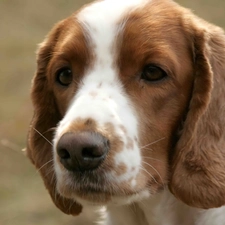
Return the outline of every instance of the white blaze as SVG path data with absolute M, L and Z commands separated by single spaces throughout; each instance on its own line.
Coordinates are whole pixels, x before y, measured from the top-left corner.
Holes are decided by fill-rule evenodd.
M 71 102 L 70 106 L 64 118 L 60 123 L 56 133 L 54 145 L 55 145 L 65 129 L 74 121 L 78 118 L 91 118 L 97 122 L 98 126 L 103 127 L 107 123 L 112 123 L 115 129 L 116 134 L 120 137 L 125 144 L 121 152 L 115 155 L 115 164 L 124 163 L 127 167 L 127 172 L 120 177 L 120 180 L 113 172 L 108 176 L 113 180 L 118 182 L 127 181 L 134 177 L 138 174 L 141 163 L 140 149 L 135 141 L 133 145 L 133 149 L 127 149 L 126 145 L 128 138 L 133 140 L 138 137 L 138 128 L 137 119 L 128 97 L 123 90 L 123 86 L 119 79 L 117 69 L 114 64 L 116 60 L 116 56 L 114 48 L 118 32 L 121 31 L 118 23 L 119 23 L 125 14 L 130 12 L 130 11 L 142 6 L 148 1 L 144 0 L 106 0 L 94 3 L 83 9 L 77 16 L 80 23 L 83 27 L 90 44 L 91 51 L 94 51 L 94 65 L 84 76 L 82 83 L 77 92 L 75 97 Z M 125 127 L 126 131 L 125 134 L 121 128 L 121 126 Z M 91 93 L 95 93 L 95 97 L 91 96 Z M 132 167 L 137 168 L 132 171 Z

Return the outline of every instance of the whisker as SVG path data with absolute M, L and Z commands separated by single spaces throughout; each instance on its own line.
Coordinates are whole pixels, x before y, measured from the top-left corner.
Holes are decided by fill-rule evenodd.
M 55 185 L 57 181 L 56 180 L 55 173 L 55 169 L 53 163 L 51 167 L 49 170 L 48 175 L 51 173 L 53 173 L 51 180 L 51 183 L 54 183 L 55 181 Z
M 53 146 L 53 144 L 43 135 L 39 132 L 36 128 L 32 127 L 38 134 L 46 140 L 49 144 Z
M 162 177 L 158 171 L 151 165 L 148 163 L 143 161 L 143 163 L 149 166 L 157 173 L 160 178 L 163 185 L 164 185 L 164 183 Z
M 41 166 L 37 171 L 38 172 L 44 167 L 50 163 L 53 162 L 53 159 L 50 160 Z
M 147 173 L 147 174 L 151 176 L 154 181 L 158 184 L 157 180 L 154 178 L 154 176 L 143 167 L 141 165 L 140 169 L 141 169 Z
M 163 161 L 155 158 L 144 156 L 142 156 L 142 158 L 149 159 L 163 163 L 165 163 Z
M 52 164 L 51 167 L 48 168 L 48 172 L 47 170 L 46 173 L 45 172 L 44 177 L 46 177 L 47 178 L 50 173 L 53 173 L 54 175 L 54 167 Z M 52 183 L 54 178 L 56 177 L 52 176 L 50 184 L 51 183 Z M 39 168 L 38 172 L 40 170 Z
M 146 145 L 141 147 L 140 149 L 143 149 L 157 143 L 165 139 L 165 137 L 162 138 L 157 140 Z
M 58 128 L 57 127 L 53 127 L 49 129 L 42 133 L 44 134 L 49 132 L 54 131 Z

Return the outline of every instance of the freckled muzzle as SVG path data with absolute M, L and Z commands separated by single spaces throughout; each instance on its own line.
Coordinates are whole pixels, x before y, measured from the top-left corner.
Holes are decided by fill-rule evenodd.
M 100 166 L 104 160 L 109 150 L 109 140 L 105 137 L 100 134 L 101 133 L 86 131 L 80 132 L 68 132 L 62 135 L 58 142 L 57 147 L 57 153 L 62 164 L 67 170 L 75 172 L 81 172 L 94 170 Z
M 144 185 L 138 185 L 141 175 L 140 171 L 141 157 L 138 141 L 137 117 L 130 101 L 121 88 L 121 85 L 115 77 L 116 71 L 111 71 L 106 72 L 107 76 L 102 77 L 101 74 L 105 74 L 100 71 L 95 71 L 86 75 L 82 85 L 72 100 L 64 117 L 59 123 L 55 134 L 54 143 L 54 160 L 57 182 L 57 188 L 61 195 L 78 200 L 77 198 L 85 199 L 91 202 L 105 202 L 109 200 L 109 196 L 118 196 L 136 193 Z

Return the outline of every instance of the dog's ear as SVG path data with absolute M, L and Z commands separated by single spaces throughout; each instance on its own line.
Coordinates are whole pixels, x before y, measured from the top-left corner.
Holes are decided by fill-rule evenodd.
M 180 138 L 175 147 L 174 154 L 172 158 L 172 167 L 171 180 L 169 186 L 172 193 L 178 198 L 187 204 L 194 207 L 205 208 L 219 207 L 225 204 L 225 36 L 223 30 L 198 19 L 195 19 L 192 23 L 191 27 L 187 28 L 192 41 L 195 70 L 194 78 L 193 91 L 187 115 Z
M 41 45 L 38 51 L 37 62 L 37 71 L 35 76 L 33 80 L 31 94 L 32 99 L 34 108 L 34 113 L 33 118 L 31 122 L 30 129 L 28 134 L 27 149 L 27 154 L 40 173 L 44 181 L 45 185 L 48 190 L 53 201 L 57 207 L 65 213 L 68 214 L 78 215 L 81 211 L 82 207 L 71 199 L 67 199 L 63 197 L 57 192 L 56 185 L 56 178 L 54 170 L 52 148 L 53 131 L 57 124 L 61 118 L 59 111 L 58 111 L 51 86 L 48 81 L 47 76 L 47 68 L 56 44 L 60 37 L 61 33 L 63 30 L 64 20 L 54 27 L 43 43 Z

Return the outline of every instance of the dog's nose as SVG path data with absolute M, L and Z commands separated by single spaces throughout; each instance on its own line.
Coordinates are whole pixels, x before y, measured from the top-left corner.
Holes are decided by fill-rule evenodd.
M 109 140 L 100 134 L 95 132 L 83 131 L 84 132 L 74 133 L 70 132 L 66 133 L 62 136 L 58 142 L 57 147 L 57 153 L 60 159 L 60 161 L 67 170 L 72 171 L 81 171 L 81 172 L 89 170 L 93 170 L 100 166 L 104 160 L 108 152 L 109 148 Z

